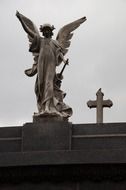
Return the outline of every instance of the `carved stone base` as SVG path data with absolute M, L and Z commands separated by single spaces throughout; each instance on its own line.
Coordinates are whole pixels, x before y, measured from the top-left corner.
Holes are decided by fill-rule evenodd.
M 68 121 L 68 118 L 65 118 L 60 116 L 56 114 L 51 114 L 53 113 L 49 114 L 45 114 L 47 113 L 43 114 L 34 114 L 33 117 L 33 122 L 37 122 L 41 123 L 39 122 L 53 121 Z

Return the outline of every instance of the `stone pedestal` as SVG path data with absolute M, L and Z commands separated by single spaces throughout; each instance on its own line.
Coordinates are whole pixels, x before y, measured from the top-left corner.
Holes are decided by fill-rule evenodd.
M 42 151 L 51 150 L 69 150 L 71 146 L 71 136 L 72 124 L 67 122 L 61 121 L 48 121 L 46 120 L 42 122 L 28 123 L 25 124 L 22 129 L 22 151 L 37 151 L 44 150 Z

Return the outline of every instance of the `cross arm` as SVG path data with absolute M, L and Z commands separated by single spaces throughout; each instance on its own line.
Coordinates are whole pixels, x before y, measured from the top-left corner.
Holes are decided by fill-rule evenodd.
M 103 107 L 109 107 L 109 108 L 113 106 L 113 102 L 109 99 L 108 100 L 104 100 L 103 103 Z
M 90 108 L 96 108 L 97 106 L 97 104 L 96 100 L 92 101 L 93 100 L 90 100 L 87 102 L 87 106 Z

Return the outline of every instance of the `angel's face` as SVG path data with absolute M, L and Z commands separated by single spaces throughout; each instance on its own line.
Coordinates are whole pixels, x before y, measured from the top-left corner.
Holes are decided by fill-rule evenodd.
M 46 38 L 51 38 L 53 34 L 52 30 L 49 28 L 45 28 L 42 32 L 43 36 Z

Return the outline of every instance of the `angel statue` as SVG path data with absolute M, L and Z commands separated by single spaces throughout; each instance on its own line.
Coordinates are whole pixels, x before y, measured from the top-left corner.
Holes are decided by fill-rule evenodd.
M 47 24 L 40 25 L 40 32 L 42 32 L 43 37 L 41 37 L 39 32 L 38 30 L 32 21 L 17 11 L 16 15 L 19 20 L 20 21 L 23 28 L 28 35 L 29 43 L 30 41 L 29 47 L 29 51 L 33 53 L 34 59 L 34 63 L 31 69 L 29 69 L 25 70 L 25 74 L 30 77 L 35 76 L 33 75 L 37 74 L 35 85 L 35 91 L 37 102 L 38 109 L 38 113 L 35 113 L 36 116 L 47 116 L 47 115 L 60 117 L 64 119 L 68 119 L 72 114 L 72 108 L 71 108 L 63 102 L 63 100 L 66 94 L 60 89 L 61 84 L 63 77 L 62 73 L 65 67 L 64 65 L 63 69 L 60 73 L 56 73 L 56 67 L 60 65 L 63 61 L 65 65 L 69 63 L 67 58 L 66 61 L 64 57 L 67 52 L 68 52 L 68 48 L 70 45 L 70 39 L 72 38 L 73 34 L 72 32 L 77 28 L 84 22 L 86 21 L 86 17 L 81 18 L 71 23 L 64 26 L 60 29 L 56 38 L 56 41 L 52 39 L 54 27 L 53 25 Z

